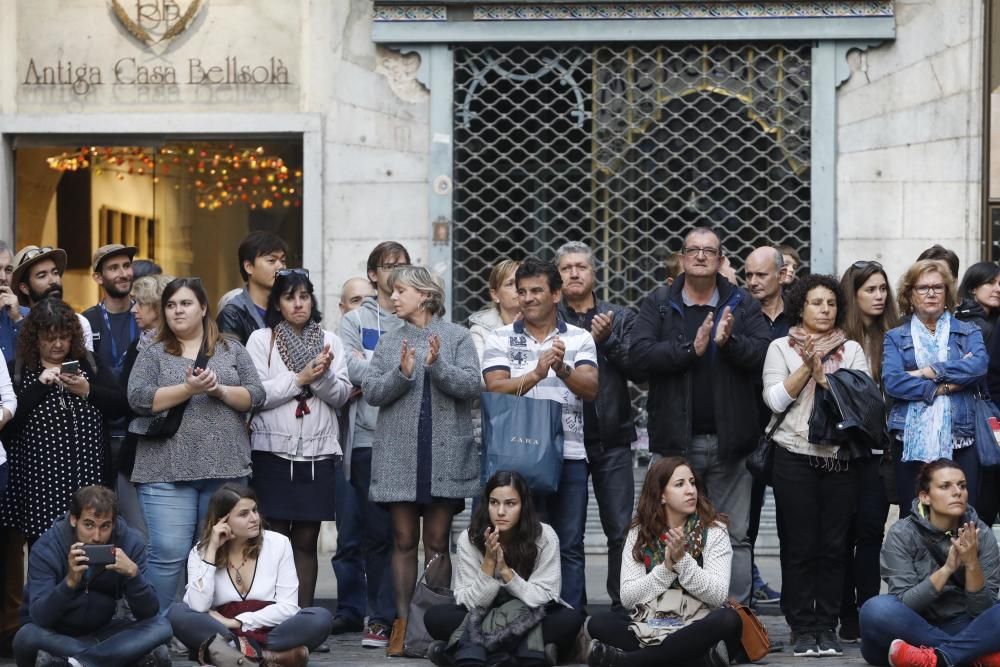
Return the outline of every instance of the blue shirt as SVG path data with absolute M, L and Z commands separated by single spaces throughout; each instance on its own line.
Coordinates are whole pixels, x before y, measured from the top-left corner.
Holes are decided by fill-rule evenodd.
M 6 308 L 0 310 L 0 349 L 2 349 L 5 361 L 9 363 L 15 358 L 16 346 L 16 340 L 24 317 L 30 312 L 29 308 L 23 306 L 19 306 L 22 319 L 15 323 L 11 320 Z

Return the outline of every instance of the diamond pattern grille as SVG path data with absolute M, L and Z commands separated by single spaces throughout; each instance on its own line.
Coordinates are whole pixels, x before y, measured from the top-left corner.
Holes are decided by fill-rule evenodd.
M 465 46 L 455 48 L 453 246 L 453 318 L 461 322 L 488 302 L 488 274 L 495 261 L 534 254 L 548 259 L 565 240 L 588 242 L 599 258 L 598 279 L 602 297 L 632 306 L 663 281 L 666 255 L 680 249 L 684 230 L 694 224 L 709 224 L 724 231 L 723 245 L 735 268 L 742 273 L 743 259 L 756 245 L 788 243 L 808 259 L 810 238 L 810 46 L 806 44 L 649 44 L 645 45 Z

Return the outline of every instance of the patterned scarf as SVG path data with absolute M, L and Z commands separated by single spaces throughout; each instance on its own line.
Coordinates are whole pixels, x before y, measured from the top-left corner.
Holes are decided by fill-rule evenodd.
M 704 546 L 704 527 L 698 514 L 691 514 L 687 519 L 684 526 L 686 545 L 685 551 L 697 560 L 701 558 Z M 656 544 L 643 546 L 643 559 L 645 567 L 647 573 L 664 561 L 666 556 L 667 535 L 665 531 L 659 538 Z
M 137 346 L 137 351 L 141 352 L 155 342 L 157 335 L 158 329 L 155 327 L 150 329 L 141 331 Z
M 297 374 L 317 357 L 323 349 L 324 343 L 324 336 L 321 326 L 316 322 L 311 322 L 303 328 L 301 335 L 297 334 L 292 326 L 283 320 L 274 328 L 275 336 L 275 344 L 282 360 L 288 369 Z M 310 388 L 305 386 L 297 397 L 296 417 L 300 418 L 311 412 L 306 401 L 313 395 Z
M 843 359 L 843 351 L 838 351 L 848 339 L 841 329 L 836 328 L 824 334 L 809 334 L 800 326 L 793 326 L 789 331 L 789 347 L 798 353 L 804 345 L 808 337 L 812 337 L 814 353 L 822 359 L 823 370 L 827 373 L 831 373 L 839 369 Z M 799 400 L 803 401 L 803 405 L 809 405 L 813 404 L 816 385 L 815 381 L 811 377 L 799 395 Z
M 932 404 L 928 405 L 922 400 L 910 401 L 907 409 L 903 439 L 903 461 L 933 461 L 939 458 L 951 458 L 953 445 L 951 402 L 950 397 L 942 395 L 935 398 Z M 938 318 L 934 334 L 915 316 L 911 317 L 910 328 L 917 368 L 924 368 L 936 362 L 947 360 L 951 321 L 951 316 L 947 311 Z

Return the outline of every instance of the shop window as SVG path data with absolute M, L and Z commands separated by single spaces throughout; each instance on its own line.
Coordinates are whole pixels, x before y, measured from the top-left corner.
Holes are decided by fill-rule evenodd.
M 213 302 L 228 290 L 242 285 L 236 256 L 238 243 L 249 231 L 266 230 L 280 235 L 289 245 L 289 266 L 302 266 L 302 140 L 174 140 L 167 138 L 154 142 L 114 142 L 103 136 L 100 141 L 72 145 L 36 138 L 15 144 L 16 249 L 28 244 L 58 246 L 67 250 L 68 266 L 64 282 L 64 298 L 76 308 L 83 309 L 99 300 L 99 291 L 91 277 L 90 256 L 101 244 L 118 243 L 139 247 L 137 258 L 154 260 L 169 275 L 201 277 Z

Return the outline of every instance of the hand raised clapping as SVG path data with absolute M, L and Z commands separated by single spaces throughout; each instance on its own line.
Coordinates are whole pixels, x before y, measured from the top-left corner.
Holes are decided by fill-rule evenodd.
M 415 365 L 415 356 L 416 352 L 415 348 L 408 343 L 408 341 L 404 339 L 402 343 L 401 353 L 400 370 L 406 378 L 411 378 L 412 377 Z

